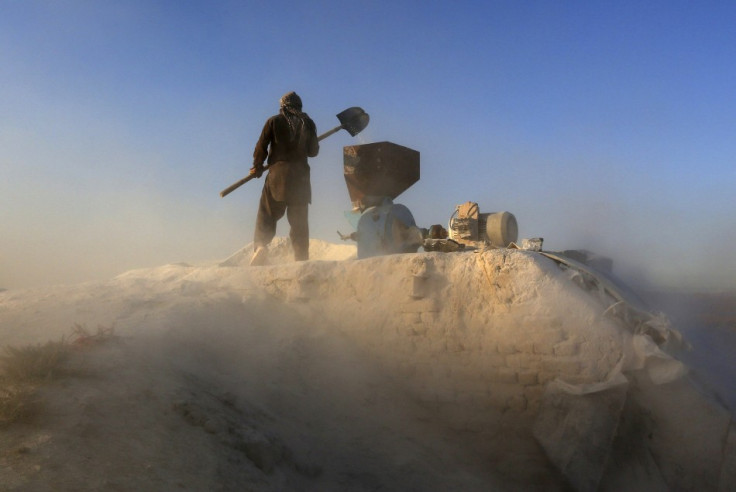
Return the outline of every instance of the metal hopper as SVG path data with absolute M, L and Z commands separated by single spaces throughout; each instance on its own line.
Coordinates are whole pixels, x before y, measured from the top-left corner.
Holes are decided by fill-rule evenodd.
M 418 151 L 389 142 L 379 142 L 370 144 L 348 146 L 344 147 L 344 175 L 352 205 L 354 210 L 364 210 L 368 207 L 379 204 L 385 198 L 394 199 L 420 179 L 420 155 Z

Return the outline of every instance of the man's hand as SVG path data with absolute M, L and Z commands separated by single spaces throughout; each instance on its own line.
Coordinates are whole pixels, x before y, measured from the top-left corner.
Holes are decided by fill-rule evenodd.
M 264 172 L 264 168 L 261 164 L 261 166 L 255 166 L 250 169 L 249 175 L 253 176 L 254 174 L 256 178 L 260 178 Z

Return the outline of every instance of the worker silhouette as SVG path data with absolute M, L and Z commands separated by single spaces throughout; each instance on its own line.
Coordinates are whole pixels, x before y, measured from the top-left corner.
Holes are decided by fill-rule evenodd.
M 302 109 L 302 99 L 294 92 L 290 92 L 281 97 L 279 114 L 271 117 L 266 121 L 254 151 L 254 159 L 250 174 L 260 178 L 266 168 L 264 162 L 268 163 L 268 171 L 261 195 L 257 217 L 254 238 L 254 253 L 250 263 L 253 267 L 267 263 L 268 247 L 275 235 L 277 222 L 286 214 L 290 227 L 290 235 L 295 261 L 309 260 L 309 240 L 308 207 L 311 202 L 310 168 L 308 162 L 308 157 L 315 157 L 320 150 L 314 122 Z

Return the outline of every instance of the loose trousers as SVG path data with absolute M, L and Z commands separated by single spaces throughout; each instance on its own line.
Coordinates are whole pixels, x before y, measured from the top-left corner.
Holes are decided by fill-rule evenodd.
M 277 221 L 283 217 L 285 213 L 290 227 L 290 238 L 296 261 L 309 260 L 309 237 L 308 214 L 308 203 L 300 204 L 287 204 L 287 202 L 274 200 L 267 186 L 264 186 L 259 204 L 254 239 L 254 244 L 256 248 L 260 246 L 268 246 L 275 236 Z

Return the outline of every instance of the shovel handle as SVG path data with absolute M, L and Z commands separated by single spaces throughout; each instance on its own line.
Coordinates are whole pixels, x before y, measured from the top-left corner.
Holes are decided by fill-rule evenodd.
M 319 136 L 316 140 L 320 141 L 326 138 L 335 133 L 343 128 L 343 127 L 344 126 L 340 125 L 336 127 Z
M 220 196 L 223 198 L 230 193 L 241 186 L 248 182 L 257 176 L 254 174 L 249 174 L 249 175 L 234 183 L 220 192 Z M 264 165 L 264 171 L 268 169 L 268 165 Z
M 253 175 L 250 175 L 234 183 L 225 189 L 220 192 L 220 196 L 224 198 L 227 195 L 236 189 L 243 185 L 249 181 L 253 178 Z

